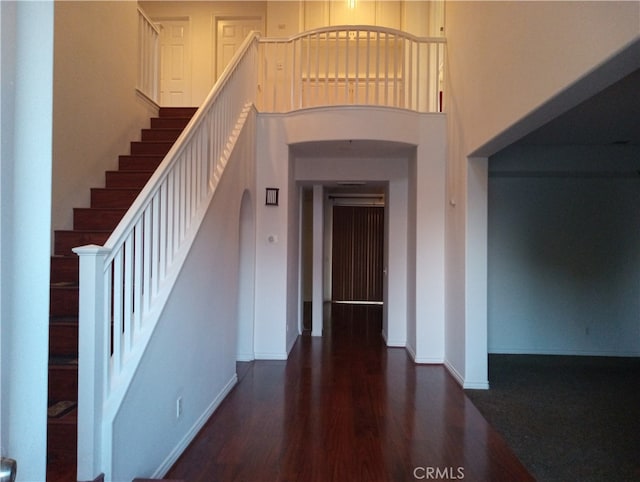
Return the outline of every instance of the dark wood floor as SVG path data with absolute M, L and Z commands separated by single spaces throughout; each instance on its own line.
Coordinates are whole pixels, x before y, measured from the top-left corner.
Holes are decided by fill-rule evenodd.
M 381 335 L 381 307 L 334 306 L 332 316 L 327 321 L 323 338 L 312 338 L 307 333 L 298 340 L 287 361 L 260 361 L 239 365 L 239 382 L 166 477 L 192 482 L 263 481 L 345 482 L 434 480 L 509 481 L 533 480 L 499 435 L 491 428 L 443 366 L 414 365 L 404 349 L 385 348 Z

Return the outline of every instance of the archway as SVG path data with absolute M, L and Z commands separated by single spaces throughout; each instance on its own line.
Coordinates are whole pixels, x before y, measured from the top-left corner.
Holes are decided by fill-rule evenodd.
M 254 359 L 254 284 L 255 276 L 255 215 L 249 191 L 245 191 L 242 198 L 239 219 L 239 264 L 237 314 L 237 361 L 250 361 Z

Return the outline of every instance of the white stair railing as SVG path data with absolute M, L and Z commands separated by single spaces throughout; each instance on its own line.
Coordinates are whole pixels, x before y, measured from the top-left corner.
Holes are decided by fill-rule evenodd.
M 260 39 L 260 60 L 258 110 L 266 112 L 284 112 L 311 107 L 338 105 L 363 105 L 384 106 L 407 109 L 420 112 L 442 112 L 441 93 L 445 38 L 419 38 L 408 33 L 389 28 L 366 26 L 336 26 L 316 29 L 285 39 Z
M 160 58 L 160 30 L 145 13 L 139 6 L 138 9 L 138 65 L 137 90 L 157 104 L 159 100 Z
M 109 474 L 112 443 L 102 429 L 113 420 L 170 291 L 215 191 L 242 125 L 255 101 L 257 53 L 257 36 L 253 33 L 246 40 L 216 84 L 205 102 L 196 113 L 104 246 L 86 246 L 73 249 L 80 257 L 79 355 L 78 394 L 78 480 L 93 480 L 101 473 Z

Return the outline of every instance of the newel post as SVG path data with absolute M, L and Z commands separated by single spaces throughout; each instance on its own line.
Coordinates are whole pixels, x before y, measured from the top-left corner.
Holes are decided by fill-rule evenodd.
M 101 435 L 102 413 L 106 372 L 105 347 L 108 324 L 104 321 L 105 307 L 105 285 L 104 268 L 105 260 L 110 250 L 99 246 L 89 245 L 72 249 L 79 257 L 79 327 L 78 344 L 79 348 L 78 367 L 78 412 L 77 469 L 77 480 L 82 481 L 94 480 L 103 470 L 101 463 Z

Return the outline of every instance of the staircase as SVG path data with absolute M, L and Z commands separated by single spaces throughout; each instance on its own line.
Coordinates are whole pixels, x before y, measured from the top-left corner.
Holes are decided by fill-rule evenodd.
M 49 360 L 49 389 L 47 478 L 49 482 L 76 481 L 77 426 L 78 326 L 79 270 L 78 259 L 71 249 L 75 247 L 90 244 L 103 245 L 169 150 L 195 112 L 197 108 L 160 108 L 159 117 L 151 118 L 150 129 L 142 129 L 140 141 L 131 142 L 130 154 L 119 156 L 119 170 L 105 172 L 105 187 L 91 189 L 91 208 L 74 208 L 72 230 L 54 232 L 54 252 L 51 261 Z

